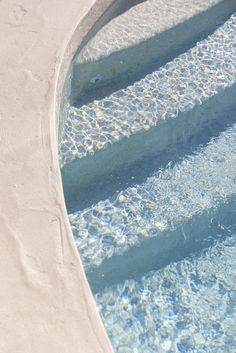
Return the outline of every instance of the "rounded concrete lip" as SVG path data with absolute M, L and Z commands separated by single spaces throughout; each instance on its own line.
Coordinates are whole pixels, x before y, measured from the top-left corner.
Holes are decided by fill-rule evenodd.
M 72 58 L 79 45 L 94 24 L 114 1 L 110 0 L 82 0 L 74 1 L 42 0 L 37 3 L 31 0 L 2 0 L 0 4 L 0 31 L 1 35 L 0 76 L 1 103 L 0 108 L 0 193 L 1 197 L 0 208 L 1 243 L 0 270 L 1 287 L 0 298 L 0 351 L 6 353 L 22 352 L 27 353 L 75 353 L 113 352 L 101 321 L 73 240 L 64 202 L 58 158 L 57 144 L 58 116 L 63 83 Z

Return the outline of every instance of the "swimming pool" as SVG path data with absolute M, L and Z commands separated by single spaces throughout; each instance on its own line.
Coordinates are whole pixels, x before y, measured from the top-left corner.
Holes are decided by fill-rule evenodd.
M 210 28 L 205 34 L 197 32 L 170 61 L 150 65 L 148 73 L 137 66 L 137 75 L 130 74 L 127 83 L 115 82 L 111 92 L 102 88 L 99 98 L 93 87 L 85 98 L 74 101 L 68 110 L 63 133 L 60 152 L 64 193 L 75 241 L 81 256 L 87 276 L 109 336 L 117 353 L 199 352 L 235 352 L 236 345 L 236 130 L 236 16 L 233 12 L 219 24 L 218 11 L 214 28 Z M 106 60 L 111 60 L 110 64 L 117 62 L 110 56 L 118 54 L 109 52 Z M 74 66 L 84 64 L 78 58 Z M 225 2 L 215 1 L 210 7 Z M 107 75 L 104 85 L 110 82 Z M 80 72 L 78 66 L 73 72 Z

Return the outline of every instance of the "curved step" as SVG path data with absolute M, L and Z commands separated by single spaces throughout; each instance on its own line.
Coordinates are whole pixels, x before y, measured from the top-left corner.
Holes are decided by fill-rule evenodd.
M 121 278 L 125 272 L 126 278 L 129 274 L 144 266 L 145 261 L 157 259 L 162 251 L 161 243 L 166 236 L 166 232 L 172 231 L 192 219 L 199 216 L 203 217 L 207 216 L 207 223 L 212 218 L 211 211 L 218 207 L 227 200 L 233 197 L 236 192 L 236 175 L 235 171 L 236 159 L 236 116 L 234 115 L 234 123 L 217 137 L 211 139 L 207 145 L 200 147 L 177 163 L 172 166 L 171 164 L 155 173 L 144 182 L 128 188 L 112 198 L 100 202 L 93 206 L 82 211 L 69 214 L 74 236 L 92 287 L 102 282 L 101 275 L 109 282 L 116 277 Z M 174 237 L 169 237 L 167 244 L 164 244 L 166 250 L 176 246 Z M 184 238 L 184 232 L 177 235 Z M 140 266 L 140 252 L 143 253 Z M 95 271 L 96 266 L 100 267 Z
M 164 149 L 170 144 L 182 137 L 187 122 L 192 121 L 192 131 L 193 135 L 208 119 L 209 113 L 192 114 L 191 109 L 202 106 L 208 102 L 211 97 L 215 97 L 236 82 L 236 55 L 234 39 L 236 35 L 236 14 L 211 36 L 192 49 L 133 85 L 118 91 L 100 101 L 95 101 L 79 109 L 71 107 L 65 126 L 65 133 L 61 147 L 62 173 L 65 195 L 68 204 L 77 200 L 80 195 L 75 195 L 79 180 L 80 186 L 92 184 L 93 178 L 98 178 L 122 168 L 143 158 L 151 149 L 155 140 L 156 149 Z M 176 133 L 165 133 L 166 129 L 170 129 Z M 235 96 L 231 94 L 233 102 Z M 150 128 L 155 126 L 156 131 Z
M 72 85 L 72 103 L 79 104 L 106 95 L 116 87 L 137 79 L 137 71 L 142 75 L 146 74 L 161 66 L 183 52 L 194 46 L 197 41 L 213 32 L 217 26 L 227 20 L 236 9 L 235 0 L 177 0 L 166 1 L 160 0 L 149 0 L 131 8 L 130 10 L 115 18 L 103 27 L 87 44 L 79 53 L 74 61 Z
M 192 352 L 202 352 L 206 353 L 219 352 L 234 352 L 236 348 L 235 333 L 235 326 L 236 314 L 235 309 L 236 293 L 235 289 L 236 253 L 236 225 L 229 227 L 223 218 L 215 231 L 221 236 L 228 232 L 228 236 L 223 242 L 218 241 L 213 247 L 201 253 L 172 264 L 159 271 L 152 271 L 138 280 L 128 280 L 116 286 L 106 288 L 95 296 L 101 315 L 114 348 L 117 353 L 133 353 L 143 352 L 152 353 L 175 352 L 183 353 Z
M 144 78 L 99 100 L 95 100 L 79 108 L 71 107 L 70 115 L 65 127 L 66 134 L 62 146 L 62 174 L 67 205 L 75 209 L 81 196 L 76 189 L 83 187 L 85 198 L 90 199 L 89 189 L 92 183 L 96 184 L 96 191 L 87 206 L 86 202 L 69 215 L 76 243 L 78 247 L 92 288 L 114 346 L 117 352 L 151 352 L 176 351 L 183 352 L 198 348 L 208 352 L 212 351 L 211 342 L 206 349 L 205 338 L 210 329 L 215 338 L 221 326 L 220 339 L 233 340 L 233 329 L 231 324 L 233 317 L 232 307 L 235 300 L 231 270 L 236 263 L 228 247 L 235 249 L 235 226 L 236 174 L 236 117 L 235 113 L 236 73 L 236 14 L 229 20 L 206 39 L 200 42 L 193 48 Z M 215 245 L 200 255 L 185 259 L 190 253 Z M 203 314 L 206 306 L 214 310 L 214 320 Z M 122 170 L 130 176 L 122 180 Z M 200 303 L 200 308 L 193 312 L 192 308 Z M 182 326 L 187 322 L 191 324 L 191 329 Z M 176 316 L 185 318 L 182 322 L 176 320 Z M 159 271 L 153 271 L 143 276 L 146 272 L 163 268 Z M 99 179 L 104 179 L 101 189 Z M 221 349 L 215 341 L 214 348 Z
M 62 165 L 77 158 L 81 158 L 98 150 L 104 149 L 110 144 L 155 125 L 161 120 L 177 116 L 179 112 L 187 110 L 207 99 L 226 87 L 236 82 L 235 38 L 236 32 L 235 26 L 236 20 L 235 14 L 211 36 L 199 43 L 192 49 L 178 57 L 168 64 L 127 88 L 120 90 L 101 100 L 97 100 L 84 106 L 79 109 L 72 107 L 65 125 L 65 130 L 61 150 Z

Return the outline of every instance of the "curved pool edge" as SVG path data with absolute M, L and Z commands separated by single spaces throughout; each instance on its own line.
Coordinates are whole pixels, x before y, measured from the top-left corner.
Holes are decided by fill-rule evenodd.
M 112 352 L 111 346 L 101 321 L 78 254 L 74 242 L 65 207 L 58 157 L 58 140 L 57 136 L 60 99 L 65 76 L 73 56 L 84 37 L 113 1 L 109 0 L 86 1 L 82 0 L 76 2 L 72 0 L 66 2 L 53 0 L 49 3 L 45 0 L 35 5 L 29 0 L 9 1 L 0 3 L 0 23 L 2 39 L 2 53 L 0 61 L 1 73 L 0 138 L 1 142 L 0 167 L 0 220 L 2 240 L 0 262 L 1 294 L 0 331 L 1 337 L 0 350 L 5 353 L 12 353 L 20 351 L 25 353 Z

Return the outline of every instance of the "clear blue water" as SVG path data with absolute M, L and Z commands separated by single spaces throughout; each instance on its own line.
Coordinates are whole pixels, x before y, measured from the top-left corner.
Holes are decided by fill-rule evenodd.
M 219 353 L 236 352 L 236 40 L 236 16 L 232 17 L 211 36 L 186 53 L 134 84 L 77 110 L 73 108 L 67 124 L 67 138 L 63 151 L 70 162 L 64 166 L 62 172 L 69 216 L 75 240 L 82 258 L 86 272 L 105 326 L 116 353 Z M 100 127 L 94 127 L 99 116 L 102 122 Z M 76 152 L 78 160 L 70 161 Z M 81 130 L 79 136 L 74 132 Z
M 180 261 L 171 263 L 160 271 L 150 271 L 138 280 L 127 280 L 111 287 L 107 287 L 96 295 L 96 299 L 107 330 L 116 352 L 130 352 L 160 353 L 164 352 L 197 353 L 223 353 L 236 351 L 236 223 L 227 224 L 223 222 L 214 226 L 218 238 L 211 247 L 198 252 Z M 232 205 L 236 210 L 234 201 Z
M 102 264 L 96 268 L 87 272 L 96 293 L 96 300 L 109 335 L 117 352 L 233 352 L 236 348 L 235 330 L 236 326 L 236 161 L 236 126 L 235 121 L 217 136 L 211 136 L 208 143 L 193 150 L 191 154 L 187 154 L 176 164 L 167 166 L 141 184 L 136 185 L 135 202 L 131 205 L 136 208 L 136 214 L 130 217 L 127 226 L 134 229 L 129 234 L 132 243 L 142 230 L 147 233 L 141 236 L 141 246 L 126 252 L 122 255 L 112 256 L 106 265 Z M 101 211 L 101 223 L 105 221 L 105 228 L 121 233 L 126 228 L 122 228 L 124 218 L 119 218 L 123 210 L 121 204 L 113 203 L 114 211 L 109 219 L 109 213 L 104 213 L 108 218 L 104 220 Z M 114 243 L 110 238 L 103 242 L 103 251 L 114 248 Z M 145 204 L 143 195 L 156 205 Z M 130 194 L 126 191 L 121 194 L 126 197 Z M 157 217 L 158 215 L 158 226 L 154 226 Z M 109 206 L 104 202 L 104 210 Z M 119 223 L 113 221 L 118 216 Z M 101 204 L 96 207 L 98 211 Z

